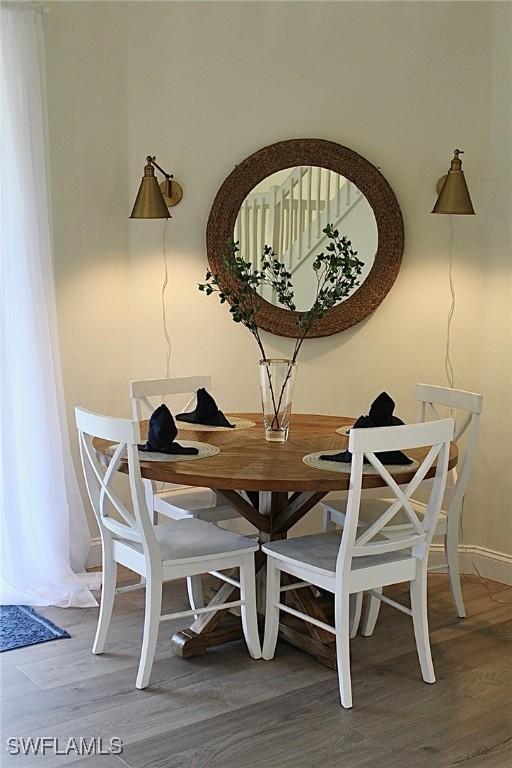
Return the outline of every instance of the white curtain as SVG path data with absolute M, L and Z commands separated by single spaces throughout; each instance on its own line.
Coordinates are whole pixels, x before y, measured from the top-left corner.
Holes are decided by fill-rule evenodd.
M 89 587 L 92 581 L 84 571 L 90 538 L 72 462 L 66 421 L 59 356 L 50 231 L 46 157 L 46 114 L 42 12 L 30 5 L 6 3 L 1 9 L 0 96 L 1 126 L 0 317 L 0 515 L 2 554 L 0 569 L 0 603 L 6 604 L 54 605 L 64 607 L 97 605 Z

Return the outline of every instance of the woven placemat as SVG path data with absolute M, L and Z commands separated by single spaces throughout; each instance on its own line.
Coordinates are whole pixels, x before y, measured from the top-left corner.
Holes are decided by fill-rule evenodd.
M 352 425 L 348 425 L 337 428 L 335 431 L 338 434 L 342 435 L 346 437 L 349 437 L 349 433 L 352 427 Z
M 147 452 L 139 449 L 139 460 L 147 462 L 155 462 L 160 461 L 165 462 L 186 461 L 200 459 L 215 455 L 220 452 L 220 448 L 211 444 L 194 441 L 182 440 L 176 441 L 184 447 L 193 447 L 198 449 L 198 454 L 188 455 L 178 455 L 156 452 Z M 107 448 L 106 452 L 111 456 L 113 456 L 118 446 L 113 444 Z M 123 452 L 122 457 L 126 459 L 126 448 Z
M 198 431 L 202 432 L 215 431 L 232 431 L 248 429 L 255 426 L 255 422 L 251 420 L 226 416 L 229 422 L 234 425 L 234 427 L 230 427 L 206 425 L 189 423 L 176 419 L 176 424 L 179 429 L 185 431 Z
M 350 474 L 351 470 L 351 463 L 347 463 L 324 460 L 320 459 L 320 455 L 334 455 L 340 452 L 339 450 L 327 450 L 309 454 L 303 457 L 303 462 L 307 465 L 318 469 L 337 472 L 341 472 Z M 419 462 L 415 460 L 411 464 L 405 465 L 392 465 L 388 464 L 384 465 L 389 472 L 394 476 L 398 474 L 414 471 L 419 467 Z M 370 464 L 363 464 L 363 474 L 378 475 L 378 471 Z

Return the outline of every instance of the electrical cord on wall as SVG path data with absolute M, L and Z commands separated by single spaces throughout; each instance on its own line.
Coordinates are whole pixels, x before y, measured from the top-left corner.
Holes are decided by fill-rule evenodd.
M 453 275 L 453 251 L 454 235 L 453 216 L 449 213 L 449 267 L 448 271 L 451 302 L 447 318 L 447 326 L 445 356 L 445 371 L 447 380 L 450 388 L 454 389 L 454 369 L 451 357 L 451 328 L 456 306 L 456 302 L 455 285 Z M 499 604 L 511 604 L 512 601 L 506 600 L 501 600 L 495 597 L 487 584 L 486 580 L 481 574 L 475 562 L 473 555 L 470 553 L 470 558 L 473 569 L 477 577 L 486 590 L 491 600 Z M 461 509 L 460 519 L 461 537 L 461 541 L 464 541 L 463 526 L 464 504 L 463 498 Z M 453 409 L 450 409 L 450 415 L 454 416 Z
M 166 345 L 165 377 L 167 380 L 170 376 L 170 371 L 172 348 L 172 343 L 167 326 L 166 297 L 166 293 L 169 277 L 166 242 L 167 240 L 167 227 L 169 219 L 165 219 L 164 223 L 162 244 L 163 246 L 163 255 L 164 275 L 161 292 L 162 310 L 162 317 L 163 333 Z
M 451 356 L 451 327 L 456 305 L 455 288 L 453 276 L 453 242 L 454 238 L 453 219 L 451 214 L 449 214 L 449 283 L 451 298 L 451 304 L 448 312 L 445 357 L 445 371 L 448 383 L 450 388 L 454 389 L 454 371 Z
M 166 353 L 165 376 L 166 379 L 170 378 L 171 358 L 173 347 L 169 331 L 167 325 L 167 317 L 165 296 L 167 287 L 169 280 L 169 275 L 166 244 L 167 238 L 167 226 L 169 219 L 166 219 L 164 223 L 162 244 L 163 248 L 164 275 L 161 292 L 162 308 L 162 319 L 163 333 L 166 344 Z M 195 392 L 193 396 L 190 400 L 184 407 L 184 411 L 187 411 L 189 407 L 196 398 Z
M 166 348 L 165 375 L 166 379 L 170 378 L 170 371 L 172 348 L 172 344 L 167 325 L 166 298 L 166 292 L 169 280 L 169 273 L 167 255 L 167 227 L 169 220 L 167 217 L 164 222 L 162 237 L 162 249 L 164 273 L 161 291 L 162 315 L 162 325 Z M 161 482 L 159 490 L 162 491 L 165 489 L 167 483 Z

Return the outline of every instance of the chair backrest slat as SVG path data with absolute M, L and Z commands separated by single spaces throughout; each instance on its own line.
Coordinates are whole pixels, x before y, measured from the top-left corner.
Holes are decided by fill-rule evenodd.
M 191 376 L 187 377 L 183 377 L 163 379 L 141 380 L 130 381 L 129 386 L 129 392 L 132 405 L 132 416 L 134 420 L 140 421 L 144 415 L 140 406 L 143 405 L 146 410 L 146 416 L 150 415 L 154 409 L 154 406 L 150 399 L 152 397 L 159 397 L 162 399 L 166 396 L 194 393 L 200 388 L 211 389 L 211 376 Z M 184 407 L 186 411 L 194 398 Z
M 351 476 L 346 515 L 337 564 L 338 578 L 351 571 L 352 558 L 371 556 L 409 549 L 414 557 L 425 560 L 434 533 L 446 482 L 451 440 L 454 432 L 454 419 L 448 418 L 436 421 L 410 425 L 370 429 L 351 429 L 349 440 L 349 449 L 352 454 Z M 363 463 L 365 456 L 393 493 L 393 500 L 373 524 L 366 528 L 358 535 L 359 512 L 363 472 Z M 389 471 L 374 453 L 382 451 L 406 450 L 429 446 L 429 451 L 405 488 L 400 487 Z M 435 466 L 435 475 L 426 513 L 422 519 L 417 516 L 410 502 L 412 496 L 425 477 Z M 386 528 L 401 509 L 404 509 L 411 525 L 393 536 L 386 535 Z
M 441 405 L 450 408 L 480 414 L 482 409 L 483 395 L 466 391 L 443 387 L 418 383 L 416 386 L 416 398 L 419 403 L 424 403 L 432 405 L 430 406 Z
M 458 427 L 456 427 L 456 431 L 454 437 L 454 442 L 458 443 L 461 438 L 468 429 L 474 420 L 474 416 L 471 412 L 466 414 L 466 415 Z
M 109 486 L 113 473 L 118 467 L 124 446 L 121 442 L 118 445 L 106 471 L 101 466 L 96 457 L 92 441 L 92 436 L 82 433 L 81 437 L 82 457 L 86 461 L 89 472 L 89 480 L 95 480 L 99 492 L 95 497 L 98 510 L 102 518 L 106 518 L 105 504 L 109 501 L 116 510 L 130 527 L 135 527 L 135 521 L 132 515 L 128 511 L 113 489 Z
M 137 447 L 140 437 L 138 422 L 125 419 L 119 419 L 93 413 L 80 408 L 75 409 L 81 457 L 86 485 L 91 504 L 99 526 L 102 537 L 111 536 L 140 543 L 149 556 L 158 556 L 158 547 L 144 495 Z M 112 482 L 122 460 L 128 462 L 131 505 L 133 511 L 130 511 L 112 487 Z M 106 467 L 99 459 L 93 443 L 94 436 L 117 443 L 117 445 L 110 461 Z M 115 511 L 120 520 L 112 516 L 111 511 Z
M 427 421 L 429 412 L 438 414 L 436 405 L 447 407 L 459 414 L 463 414 L 461 423 L 455 429 L 454 441 L 458 444 L 459 452 L 457 468 L 452 470 L 452 482 L 447 486 L 446 501 L 448 514 L 458 514 L 469 483 L 472 465 L 475 457 L 478 438 L 480 416 L 483 405 L 483 398 L 482 394 L 418 383 L 416 387 L 416 398 L 418 405 L 418 413 L 421 421 Z M 467 438 L 464 450 L 460 444 L 461 438 L 466 434 Z
M 439 422 L 427 422 L 422 424 L 404 425 L 400 426 L 357 429 L 351 429 L 349 435 L 349 443 L 348 448 L 351 453 L 373 453 L 385 451 L 413 449 L 435 444 L 440 441 L 435 439 L 439 431 Z M 453 419 L 442 419 L 441 422 L 449 422 Z

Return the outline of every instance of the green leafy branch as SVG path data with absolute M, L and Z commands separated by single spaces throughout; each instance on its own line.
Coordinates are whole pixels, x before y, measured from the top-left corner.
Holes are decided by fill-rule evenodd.
M 229 302 L 231 315 L 234 322 L 243 324 L 254 337 L 264 360 L 268 360 L 256 321 L 259 288 L 263 285 L 269 286 L 275 293 L 279 304 L 291 311 L 296 311 L 292 275 L 284 263 L 280 262 L 272 247 L 265 244 L 259 269 L 239 255 L 239 243 L 231 243 L 221 261 L 222 275 L 207 271 L 204 283 L 198 285 L 199 290 L 208 295 L 217 294 L 220 304 Z M 297 320 L 300 332 L 294 347 L 291 362 L 295 363 L 303 343 L 318 322 L 338 303 L 348 296 L 358 284 L 364 263 L 357 257 L 350 240 L 329 223 L 323 231 L 329 241 L 324 251 L 315 256 L 312 266 L 317 284 L 315 299 L 309 310 L 297 313 Z M 277 416 L 292 368 L 291 365 L 282 387 L 277 404 L 271 381 L 270 385 L 274 409 Z
M 332 224 L 328 224 L 323 231 L 329 241 L 324 252 L 317 255 L 313 261 L 312 268 L 315 274 L 317 285 L 315 300 L 310 309 L 299 314 L 298 324 L 302 332 L 296 343 L 292 359 L 296 360 L 304 339 L 319 321 L 337 304 L 349 295 L 353 289 L 359 285 L 359 276 L 361 275 L 364 262 L 357 258 L 357 251 L 353 250 L 351 241 L 334 228 Z
M 205 278 L 206 282 L 198 285 L 199 290 L 203 292 L 208 296 L 213 294 L 217 295 L 221 304 L 228 302 L 230 306 L 229 311 L 234 322 L 243 324 L 254 337 L 265 361 L 267 358 L 258 327 L 255 321 L 257 297 L 257 290 L 264 281 L 264 273 L 254 268 L 250 262 L 246 262 L 239 254 L 239 248 L 238 243 L 230 243 L 227 254 L 222 257 L 221 263 L 223 276 L 207 271 Z

